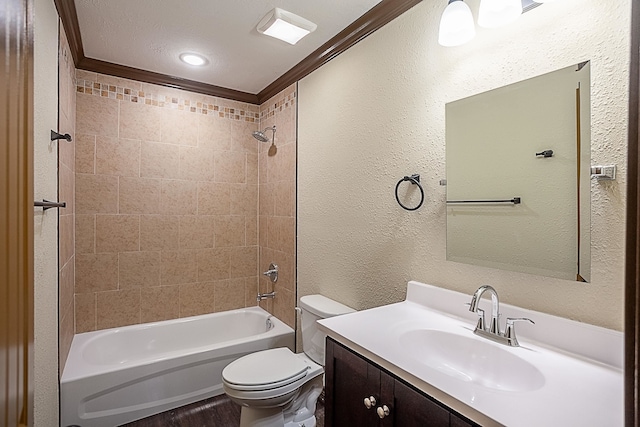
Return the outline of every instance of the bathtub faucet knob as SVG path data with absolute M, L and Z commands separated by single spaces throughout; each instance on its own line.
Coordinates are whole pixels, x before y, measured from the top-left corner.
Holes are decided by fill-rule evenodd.
M 259 302 L 266 299 L 271 299 L 275 298 L 276 293 L 277 292 L 273 291 L 269 293 L 262 293 L 264 294 L 258 293 L 257 296 L 257 302 Z

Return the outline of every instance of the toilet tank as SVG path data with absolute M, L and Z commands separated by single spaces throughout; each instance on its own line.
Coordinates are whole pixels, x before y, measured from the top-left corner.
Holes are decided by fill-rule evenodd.
M 316 321 L 338 315 L 355 312 L 355 310 L 334 300 L 321 295 L 308 295 L 301 297 L 299 307 L 301 311 L 302 346 L 305 354 L 318 364 L 324 366 L 325 348 L 325 343 L 326 335 L 318 329 Z

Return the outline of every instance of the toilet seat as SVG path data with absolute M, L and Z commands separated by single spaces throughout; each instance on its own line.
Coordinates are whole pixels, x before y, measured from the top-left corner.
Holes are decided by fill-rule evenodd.
M 231 363 L 222 372 L 223 381 L 230 387 L 239 391 L 265 391 L 279 388 L 298 381 L 304 378 L 311 367 L 307 362 L 285 347 L 266 350 L 247 355 Z

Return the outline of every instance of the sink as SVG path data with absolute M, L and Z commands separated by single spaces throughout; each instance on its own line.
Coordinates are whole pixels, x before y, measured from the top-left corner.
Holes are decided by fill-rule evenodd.
M 469 337 L 445 331 L 429 329 L 421 329 L 403 332 L 399 337 L 400 344 L 412 358 L 433 369 L 462 381 L 469 382 L 485 388 L 503 391 L 516 392 L 532 391 L 541 388 L 545 382 L 544 376 L 535 366 L 514 353 L 518 351 L 528 351 L 522 348 L 501 348 L 499 344 L 495 344 L 472 335 Z

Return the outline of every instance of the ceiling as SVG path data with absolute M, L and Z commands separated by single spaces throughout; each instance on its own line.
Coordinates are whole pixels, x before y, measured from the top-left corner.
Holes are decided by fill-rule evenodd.
M 79 68 L 92 68 L 82 66 L 82 59 L 92 59 L 102 63 L 118 65 L 250 94 L 258 94 L 332 39 L 336 38 L 348 26 L 374 8 L 382 0 L 186 0 L 75 0 L 76 31 L 82 53 Z M 301 16 L 317 24 L 318 29 L 293 46 L 281 41 L 258 33 L 255 26 L 273 7 L 279 7 Z M 200 53 L 209 59 L 209 63 L 201 67 L 188 66 L 179 60 L 179 54 L 187 51 Z M 414 5 L 416 1 L 385 0 L 381 3 L 404 3 Z M 57 1 L 58 6 L 65 2 Z

